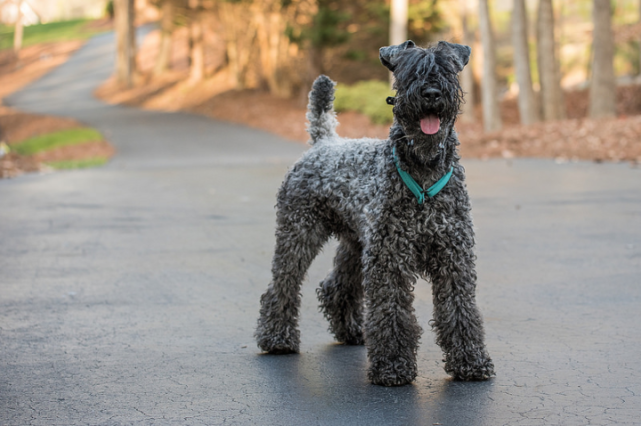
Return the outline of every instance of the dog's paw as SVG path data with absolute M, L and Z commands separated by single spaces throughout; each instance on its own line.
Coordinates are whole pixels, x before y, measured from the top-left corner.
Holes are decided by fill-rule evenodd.
M 258 341 L 258 345 L 261 350 L 270 354 L 286 354 L 299 353 L 299 347 L 298 343 L 290 342 L 285 342 L 273 339 L 262 339 Z
M 415 364 L 404 362 L 387 362 L 385 363 L 377 363 L 371 367 L 368 372 L 368 379 L 374 384 L 384 386 L 400 386 L 412 383 L 417 375 L 417 369 Z
M 340 342 L 346 345 L 352 345 L 356 346 L 360 345 L 364 345 L 364 339 L 362 333 L 360 334 L 355 334 L 348 336 L 341 340 L 339 339 Z
M 445 371 L 452 376 L 455 380 L 466 381 L 480 381 L 489 379 L 495 375 L 494 365 L 491 359 L 488 355 L 484 354 L 474 360 L 477 361 L 471 364 L 464 361 L 456 362 L 456 360 L 446 360 Z
M 364 345 L 364 339 L 362 331 L 360 326 L 353 326 L 347 329 L 337 330 L 329 329 L 332 331 L 337 342 L 343 343 L 345 345 Z
M 284 347 L 280 347 L 276 346 L 278 347 L 273 347 L 268 349 L 266 348 L 261 347 L 262 350 L 269 354 L 275 355 L 294 354 L 299 352 L 297 348 Z
M 272 354 L 286 354 L 299 353 L 300 336 L 298 330 L 289 328 L 286 328 L 280 332 L 276 332 L 273 330 L 267 330 L 263 327 L 259 326 L 255 333 L 255 337 L 259 348 L 265 352 Z

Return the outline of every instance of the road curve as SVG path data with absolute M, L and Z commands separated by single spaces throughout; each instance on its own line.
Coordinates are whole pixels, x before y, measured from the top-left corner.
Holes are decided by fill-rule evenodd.
M 109 33 L 93 38 L 65 63 L 22 91 L 7 98 L 7 103 L 31 112 L 68 116 L 100 129 L 119 152 L 111 166 L 120 168 L 124 167 L 187 166 L 260 163 L 269 162 L 290 162 L 297 158 L 304 149 L 303 145 L 286 142 L 268 133 L 191 114 L 147 111 L 126 107 L 108 105 L 93 97 L 93 92 L 97 86 L 109 77 L 113 70 L 114 40 L 113 34 Z M 140 32 L 140 37 L 146 33 L 150 27 L 144 27 Z

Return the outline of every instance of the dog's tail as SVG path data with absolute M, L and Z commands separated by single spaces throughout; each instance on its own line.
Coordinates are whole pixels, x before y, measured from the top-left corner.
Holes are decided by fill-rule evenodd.
M 313 145 L 324 139 L 330 139 L 336 136 L 335 128 L 338 124 L 335 113 L 333 109 L 334 93 L 334 89 L 335 83 L 325 75 L 320 75 L 313 83 L 309 96 L 308 110 L 306 117 L 308 121 L 307 130 L 311 138 L 310 144 Z

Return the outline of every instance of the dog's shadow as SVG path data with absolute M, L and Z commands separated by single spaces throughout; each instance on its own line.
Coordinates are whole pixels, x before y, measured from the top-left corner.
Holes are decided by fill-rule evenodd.
M 490 400 L 493 387 L 491 382 L 459 382 L 448 379 L 443 370 L 430 372 L 432 376 L 420 376 L 413 385 L 394 387 L 373 386 L 367 379 L 368 365 L 365 346 L 328 345 L 315 347 L 311 350 L 294 355 L 258 355 L 256 359 L 260 381 L 268 390 L 262 394 L 266 399 L 265 403 L 276 408 L 281 415 L 291 416 L 295 423 L 303 420 L 320 419 L 324 422 L 334 420 L 347 424 L 351 421 L 356 424 L 372 421 L 388 424 L 461 424 L 472 425 L 482 423 L 487 405 Z

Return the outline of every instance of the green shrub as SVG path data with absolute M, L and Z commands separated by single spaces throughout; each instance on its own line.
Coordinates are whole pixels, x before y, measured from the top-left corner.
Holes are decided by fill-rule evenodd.
M 390 124 L 393 120 L 392 106 L 386 104 L 386 98 L 390 96 L 394 96 L 394 92 L 389 88 L 389 83 L 381 81 L 372 80 L 368 81 L 363 81 L 350 86 L 338 84 L 336 89 L 334 105 L 336 111 L 356 111 L 368 116 L 373 123 L 380 124 Z
M 59 147 L 71 145 L 75 145 L 87 142 L 99 141 L 104 140 L 102 136 L 97 130 L 90 128 L 74 128 L 46 134 L 28 139 L 11 145 L 11 149 L 15 152 L 21 155 L 32 155 L 44 151 Z

